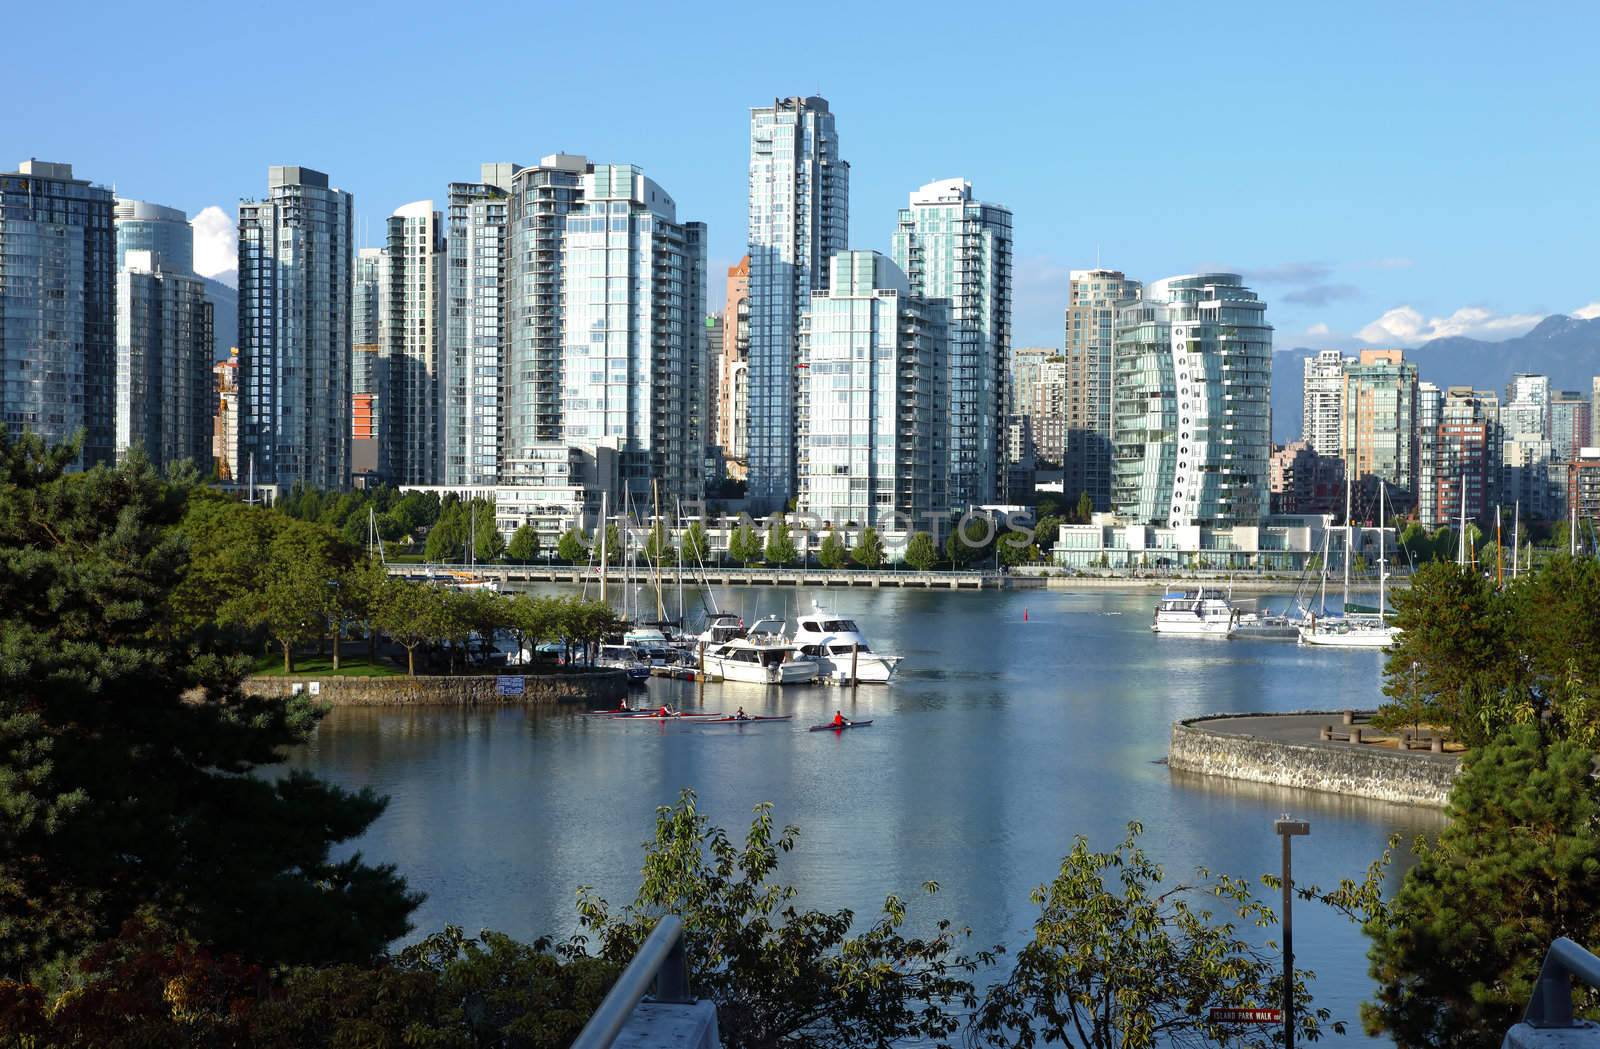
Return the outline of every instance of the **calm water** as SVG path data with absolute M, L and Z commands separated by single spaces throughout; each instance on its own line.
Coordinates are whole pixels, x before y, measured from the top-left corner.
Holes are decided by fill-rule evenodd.
M 976 943 L 1020 942 L 1032 921 L 1029 891 L 1052 876 L 1076 834 L 1110 848 L 1131 819 L 1143 822 L 1145 847 L 1175 871 L 1200 866 L 1250 877 L 1278 869 L 1279 849 L 1271 821 L 1286 810 L 1312 820 L 1312 835 L 1296 842 L 1296 880 L 1326 884 L 1359 875 L 1393 832 L 1435 831 L 1440 819 L 1427 811 L 1174 774 L 1162 763 L 1172 720 L 1214 711 L 1268 711 L 1374 705 L 1378 698 L 1380 654 L 1302 648 L 1291 643 L 1154 637 L 1148 629 L 1152 594 L 1024 592 L 779 591 L 718 590 L 719 606 L 755 616 L 810 607 L 813 598 L 860 621 L 877 650 L 907 657 L 895 684 L 850 690 L 827 686 L 774 690 L 742 685 L 703 685 L 705 709 L 796 714 L 794 722 L 717 727 L 579 719 L 569 711 L 343 710 L 331 715 L 293 762 L 343 785 L 371 787 L 392 797 L 388 812 L 358 845 L 369 858 L 393 862 L 429 898 L 415 917 L 420 932 L 451 922 L 528 936 L 571 932 L 575 887 L 587 883 L 616 904 L 631 900 L 655 808 L 693 786 L 710 818 L 738 835 L 757 801 L 774 801 L 778 823 L 798 823 L 802 841 L 780 869 L 809 905 L 873 914 L 889 891 L 913 896 L 924 879 L 942 883 L 938 898 L 914 902 L 913 919 L 949 916 L 973 927 Z M 1317 997 L 1354 1026 L 1356 1005 L 1368 992 L 1362 937 L 1343 920 L 1302 904 L 1296 914 L 1297 959 L 1318 972 Z M 652 679 L 649 699 L 695 707 L 701 685 Z M 875 726 L 838 735 L 805 731 L 838 708 Z

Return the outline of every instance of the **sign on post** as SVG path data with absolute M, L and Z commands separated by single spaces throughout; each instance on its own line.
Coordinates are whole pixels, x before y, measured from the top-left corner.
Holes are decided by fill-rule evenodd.
M 1239 1008 L 1218 1007 L 1210 1009 L 1209 1016 L 1212 1023 L 1279 1023 L 1282 1019 L 1282 1010 L 1275 1008 Z
M 520 697 L 524 695 L 525 689 L 525 680 L 523 676 L 503 675 L 497 677 L 497 695 L 504 697 Z

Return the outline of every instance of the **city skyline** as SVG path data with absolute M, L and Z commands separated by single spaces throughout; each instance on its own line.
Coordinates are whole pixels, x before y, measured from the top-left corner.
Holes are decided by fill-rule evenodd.
M 886 251 L 906 193 L 934 179 L 967 178 L 1016 214 L 1016 345 L 1058 344 L 1068 271 L 1101 265 L 1143 278 L 1215 270 L 1238 272 L 1274 306 L 1275 348 L 1413 345 L 1432 334 L 1513 335 L 1548 313 L 1600 312 L 1585 230 L 1595 209 L 1584 176 L 1600 158 L 1591 114 L 1548 104 L 1550 95 L 1592 96 L 1595 77 L 1580 53 L 1597 13 L 1569 7 L 1569 33 L 1547 34 L 1543 22 L 1501 25 L 1486 12 L 1456 11 L 1447 24 L 1373 7 L 1332 25 L 1286 10 L 1249 27 L 1196 24 L 1183 38 L 1136 53 L 1091 44 L 1119 30 L 1109 12 L 1029 13 L 1034 31 L 1013 35 L 1009 63 L 1022 74 L 1002 82 L 975 81 L 920 106 L 889 89 L 923 65 L 949 61 L 964 41 L 936 11 L 913 21 L 893 12 L 859 12 L 860 29 L 817 50 L 782 42 L 749 74 L 731 62 L 740 40 L 759 37 L 766 15 L 700 20 L 696 33 L 707 53 L 730 58 L 713 78 L 706 62 L 677 81 L 671 122 L 623 103 L 668 62 L 645 31 L 618 31 L 613 59 L 631 72 L 554 108 L 531 85 L 505 84 L 496 103 L 461 115 L 446 98 L 406 91 L 378 56 L 425 42 L 447 67 L 503 61 L 536 62 L 557 78 L 589 59 L 554 46 L 577 22 L 565 11 L 540 41 L 485 39 L 395 11 L 379 30 L 360 15 L 328 12 L 327 39 L 340 41 L 340 66 L 378 69 L 361 121 L 305 121 L 299 102 L 325 89 L 332 48 L 258 48 L 289 98 L 257 99 L 220 91 L 180 125 L 143 101 L 162 79 L 142 76 L 142 53 L 170 57 L 164 47 L 138 46 L 155 28 L 136 26 L 79 93 L 39 99 L 0 115 L 0 134 L 36 157 L 73 163 L 79 176 L 201 216 L 195 268 L 214 274 L 238 198 L 253 195 L 263 166 L 296 163 L 336 173 L 357 199 L 357 246 L 381 244 L 384 219 L 406 201 L 445 198 L 447 186 L 489 158 L 531 162 L 555 151 L 581 152 L 600 163 L 638 163 L 675 190 L 684 209 L 708 222 L 708 267 L 719 274 L 743 256 L 748 111 L 781 95 L 821 93 L 837 112 L 852 171 L 850 248 Z M 1219 111 L 1238 106 L 1255 128 L 1250 135 L 1184 142 L 1173 164 L 1115 165 L 1115 147 L 1127 122 L 1196 90 L 1211 87 Z M 1210 62 L 1224 46 L 1250 47 L 1251 62 L 1228 67 Z M 25 78 L 51 50 L 41 45 L 11 59 Z M 1525 144 L 1510 152 L 1494 144 L 1497 120 Z M 207 32 L 228 33 L 243 16 L 219 11 Z M 874 45 L 892 32 L 904 43 L 890 55 Z M 1107 105 L 1081 91 L 1088 84 L 1105 84 Z M 710 280 L 710 305 L 720 302 L 721 281 Z M 117 90 L 94 88 L 114 69 Z

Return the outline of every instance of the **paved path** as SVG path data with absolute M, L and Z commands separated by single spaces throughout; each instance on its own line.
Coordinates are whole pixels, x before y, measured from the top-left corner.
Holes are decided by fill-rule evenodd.
M 1189 721 L 1196 727 L 1231 735 L 1246 736 L 1273 742 L 1290 743 L 1336 749 L 1347 749 L 1352 745 L 1345 741 L 1325 741 L 1318 738 L 1322 728 L 1331 725 L 1336 733 L 1348 733 L 1349 729 L 1342 722 L 1342 712 L 1318 712 L 1314 713 L 1255 715 L 1224 715 Z M 1407 752 L 1410 756 L 1422 760 L 1453 763 L 1459 761 L 1459 753 L 1434 754 L 1429 751 L 1415 749 Z M 1399 733 L 1388 733 L 1372 728 L 1366 721 L 1371 712 L 1357 712 L 1357 726 L 1374 736 L 1393 738 Z

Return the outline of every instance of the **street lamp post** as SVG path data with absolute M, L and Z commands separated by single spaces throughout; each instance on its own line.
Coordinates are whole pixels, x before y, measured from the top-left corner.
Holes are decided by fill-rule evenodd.
M 1274 825 L 1275 832 L 1282 838 L 1283 959 L 1282 1009 L 1285 1035 L 1285 1049 L 1293 1049 L 1295 1036 L 1293 962 L 1291 845 L 1292 837 L 1308 835 L 1310 831 L 1309 821 L 1291 819 L 1286 812 Z

